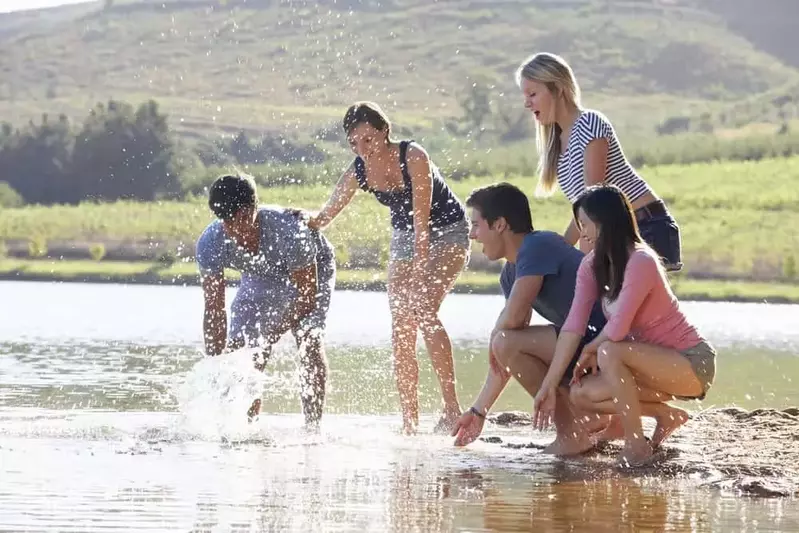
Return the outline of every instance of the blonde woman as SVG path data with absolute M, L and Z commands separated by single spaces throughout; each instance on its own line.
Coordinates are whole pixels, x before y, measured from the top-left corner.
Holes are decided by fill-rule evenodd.
M 391 138 L 391 123 L 377 103 L 360 102 L 348 108 L 343 121 L 343 127 L 356 158 L 340 179 L 331 196 L 320 212 L 311 218 L 308 225 L 312 228 L 324 228 L 348 205 L 359 188 L 375 196 L 378 202 L 389 207 L 393 231 L 391 240 L 388 274 L 388 291 L 392 322 L 392 339 L 395 373 L 401 404 L 404 433 L 414 433 L 418 425 L 418 364 L 416 358 L 417 331 L 421 331 L 441 387 L 444 407 L 436 431 L 450 431 L 461 414 L 456 392 L 451 341 L 438 316 L 441 303 L 467 262 L 469 253 L 469 225 L 463 204 L 450 189 L 424 149 L 413 141 L 396 141 Z
M 539 158 L 539 180 L 537 193 L 546 195 L 551 193 L 557 185 L 573 205 L 587 187 L 601 183 L 617 185 L 630 200 L 642 238 L 659 254 L 668 272 L 682 269 L 680 229 L 664 203 L 627 160 L 612 124 L 600 111 L 582 108 L 580 87 L 571 68 L 562 57 L 549 53 L 537 53 L 526 60 L 517 70 L 516 80 L 524 96 L 525 107 L 533 113 L 536 121 L 537 146 Z M 564 236 L 571 245 L 578 242 L 579 232 L 573 217 Z M 585 244 L 580 242 L 581 249 L 586 252 Z

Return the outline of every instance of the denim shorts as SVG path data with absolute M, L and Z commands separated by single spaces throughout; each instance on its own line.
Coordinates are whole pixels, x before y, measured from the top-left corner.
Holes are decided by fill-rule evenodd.
M 658 207 L 663 211 L 653 216 L 640 217 L 641 209 L 637 210 L 639 231 L 642 237 L 654 250 L 660 256 L 667 271 L 679 271 L 683 268 L 681 253 L 681 236 L 680 229 L 676 221 L 660 201 Z
M 439 243 L 447 243 L 459 245 L 468 250 L 470 249 L 469 232 L 470 234 L 470 222 L 466 219 L 464 219 L 441 228 L 432 228 L 430 232 L 430 246 Z M 413 261 L 415 243 L 415 234 L 414 230 L 400 230 L 395 228 L 392 233 L 390 245 L 390 259 L 393 260 Z
M 269 347 L 269 339 L 275 336 L 288 313 L 292 312 L 297 302 L 295 293 L 286 289 L 280 284 L 268 279 L 261 279 L 243 275 L 241 284 L 231 305 L 229 336 L 230 341 L 252 347 L 256 346 Z M 328 313 L 336 280 L 336 269 L 335 260 L 331 249 L 328 253 L 317 255 L 318 290 L 314 309 L 299 322 L 292 332 L 298 341 L 310 333 L 323 334 L 326 328 Z

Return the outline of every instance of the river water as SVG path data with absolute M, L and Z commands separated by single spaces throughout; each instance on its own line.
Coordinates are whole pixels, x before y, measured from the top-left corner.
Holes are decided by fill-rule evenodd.
M 294 352 L 289 338 L 282 340 L 264 378 L 264 415 L 253 425 L 240 425 L 225 411 L 242 398 L 221 407 L 208 401 L 244 357 L 204 359 L 201 352 L 202 293 L 198 287 L 163 287 L 68 283 L 0 282 L 0 531 L 583 531 L 791 531 L 799 529 L 798 503 L 790 499 L 754 499 L 695 486 L 690 480 L 611 475 L 580 479 L 569 476 L 566 461 L 549 459 L 530 449 L 510 450 L 479 441 L 464 449 L 454 449 L 451 438 L 431 433 L 439 407 L 437 386 L 420 342 L 422 427 L 418 437 L 400 436 L 398 404 L 391 370 L 388 304 L 384 293 L 338 292 L 333 297 L 328 330 L 329 385 L 328 406 L 319 435 L 302 431 Z M 746 408 L 799 406 L 799 327 L 799 306 L 759 304 L 685 302 L 685 310 L 719 349 L 719 377 L 705 402 L 686 404 L 690 410 L 735 404 Z M 502 303 L 501 296 L 452 294 L 445 302 L 441 316 L 456 346 L 456 368 L 461 404 L 468 407 L 486 375 L 485 340 Z M 530 410 L 531 400 L 514 382 L 503 394 L 494 410 Z M 547 442 L 552 436 L 523 428 L 486 427 L 484 435 Z

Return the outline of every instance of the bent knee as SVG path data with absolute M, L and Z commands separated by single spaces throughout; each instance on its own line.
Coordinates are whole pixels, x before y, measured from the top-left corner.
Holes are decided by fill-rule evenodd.
M 583 406 L 587 404 L 591 403 L 587 389 L 585 387 L 573 386 L 569 390 L 569 399 L 574 405 L 579 406 Z
M 497 360 L 507 366 L 512 356 L 513 343 L 505 331 L 501 330 L 495 334 L 491 340 L 491 350 Z
M 597 363 L 600 368 L 607 368 L 617 366 L 623 362 L 624 358 L 624 344 L 612 341 L 604 341 L 599 347 L 597 351 Z

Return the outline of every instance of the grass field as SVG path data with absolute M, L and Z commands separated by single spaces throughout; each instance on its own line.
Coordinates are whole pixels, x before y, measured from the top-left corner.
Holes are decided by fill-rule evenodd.
M 667 201 L 682 228 L 684 256 L 687 274 L 724 274 L 756 278 L 793 277 L 799 249 L 799 157 L 755 162 L 713 163 L 645 168 L 641 171 L 658 194 Z M 182 244 L 191 251 L 198 235 L 212 217 L 203 200 L 191 202 L 85 204 L 78 206 L 32 206 L 3 210 L 0 216 L 0 241 L 31 240 L 51 245 L 57 241 L 102 243 L 108 248 L 127 241 Z M 360 249 L 385 249 L 389 235 L 388 210 L 364 193 L 359 193 L 352 204 L 325 232 L 338 250 L 340 262 Z M 531 177 L 510 176 L 497 178 L 472 178 L 452 184 L 462 200 L 476 187 L 495 181 L 507 180 L 519 186 L 530 194 L 534 223 L 540 229 L 564 230 L 570 217 L 569 205 L 560 193 L 545 199 L 534 198 L 535 179 Z M 330 186 L 269 188 L 260 190 L 261 202 L 317 209 L 324 203 L 337 176 L 330 176 Z
M 38 16 L 15 14 L 0 17 L 0 42 L 7 53 L 0 56 L 0 69 L 7 73 L 0 85 L 0 108 L 5 120 L 18 124 L 46 113 L 65 113 L 81 120 L 95 103 L 112 97 L 136 103 L 155 97 L 182 134 L 209 135 L 239 130 L 310 130 L 338 120 L 344 106 L 363 97 L 380 101 L 399 122 L 415 128 L 433 128 L 462 113 L 459 102 L 475 79 L 489 84 L 495 104 L 519 105 L 512 71 L 528 54 L 542 50 L 564 54 L 574 67 L 589 105 L 599 106 L 613 115 L 619 128 L 635 133 L 652 132 L 654 125 L 674 114 L 697 116 L 704 111 L 715 113 L 756 95 L 796 83 L 795 47 L 768 47 L 768 54 L 757 43 L 785 32 L 784 24 L 755 10 L 747 16 L 756 30 L 741 35 L 724 22 L 747 2 L 731 0 L 702 7 L 679 2 L 648 2 L 624 0 L 502 0 L 468 3 L 466 8 L 447 1 L 395 0 L 380 2 L 276 2 L 265 0 L 116 0 L 108 10 L 100 4 L 48 11 Z M 778 9 L 791 9 L 787 2 Z

